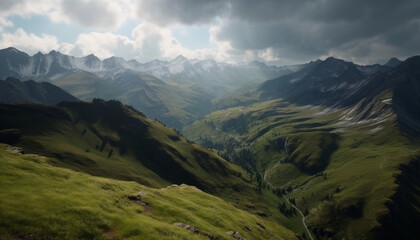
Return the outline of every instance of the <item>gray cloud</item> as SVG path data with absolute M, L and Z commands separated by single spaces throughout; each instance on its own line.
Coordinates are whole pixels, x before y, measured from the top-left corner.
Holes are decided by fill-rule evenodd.
M 139 0 L 137 3 L 137 13 L 139 18 L 147 20 L 163 25 L 169 25 L 177 23 L 187 24 L 187 25 L 207 23 L 213 21 L 216 17 L 224 15 L 227 12 L 228 2 L 224 0 L 215 0 L 211 1 L 203 0 L 151 0 Z
M 90 27 L 95 27 L 104 29 L 115 28 L 119 26 L 124 20 L 124 14 L 120 5 L 115 4 L 113 5 L 111 1 L 89 0 L 73 0 L 71 1 L 65 0 L 61 2 L 62 12 L 70 19 L 76 22 L 80 25 Z
M 380 61 L 390 56 L 404 57 L 420 53 L 419 41 L 420 37 L 420 1 L 416 0 L 395 1 L 391 0 L 352 0 L 317 0 L 307 1 L 285 0 L 266 0 L 192 1 L 184 0 L 180 1 L 163 0 L 159 1 L 145 1 L 140 4 L 143 13 L 145 19 L 164 25 L 173 23 L 196 24 L 208 23 L 219 17 L 222 21 L 213 35 L 215 40 L 229 42 L 232 47 L 237 50 L 248 50 L 261 51 L 271 47 L 279 58 L 297 61 L 307 60 L 326 55 L 338 53 L 343 57 L 361 62 Z M 344 52 L 349 51 L 348 55 Z
M 62 22 L 75 23 L 81 26 L 93 28 L 108 29 L 115 29 L 123 23 L 127 17 L 131 17 L 131 11 L 129 13 L 130 3 L 124 0 L 115 0 L 111 1 L 105 0 L 40 0 L 36 1 L 26 0 L 2 0 L 0 3 L 0 17 L 6 18 L 15 15 L 27 17 L 34 15 L 43 15 L 48 17 L 55 22 Z
M 23 0 L 2 0 L 4 1 L 0 1 L 0 12 L 5 12 L 11 9 L 17 5 L 23 2 Z

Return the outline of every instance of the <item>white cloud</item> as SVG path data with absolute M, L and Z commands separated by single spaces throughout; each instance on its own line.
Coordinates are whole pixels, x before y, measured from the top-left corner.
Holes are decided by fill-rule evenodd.
M 80 34 L 75 44 L 75 49 L 73 49 L 72 53 L 78 55 L 87 55 L 92 53 L 101 58 L 107 58 L 113 56 L 120 56 L 129 59 L 136 59 L 140 61 L 149 61 L 157 58 L 162 59 L 175 57 L 180 54 L 188 52 L 188 49 L 183 48 L 179 42 L 171 35 L 171 31 L 169 29 L 161 28 L 151 24 L 146 23 L 142 23 L 133 30 L 131 38 L 109 32 L 104 33 L 94 32 L 84 34 Z
M 40 36 L 30 33 L 31 34 L 26 33 L 23 29 L 18 29 L 13 33 L 1 33 L 2 38 L 0 42 L 0 48 L 6 48 L 12 46 L 17 48 L 28 53 L 34 53 L 38 51 L 44 52 L 48 52 L 55 49 L 59 49 L 61 45 L 57 42 L 57 38 L 55 36 L 51 35 L 44 34 Z
M 104 33 L 93 32 L 86 34 L 80 34 L 75 44 L 75 48 L 73 49 L 72 53 L 76 55 L 87 55 L 92 53 L 101 58 L 107 58 L 113 56 L 119 56 L 130 59 L 135 58 L 136 54 L 136 50 L 134 42 L 126 36 L 119 35 L 108 32 Z
M 116 29 L 124 23 L 126 19 L 134 16 L 132 2 L 129 0 L 115 0 L 111 1 L 105 0 L 40 0 L 36 1 L 28 0 L 16 0 L 14 1 L 6 0 L 4 1 L 0 1 L 0 16 L 5 18 L 13 15 L 17 15 L 23 17 L 29 17 L 33 15 L 39 15 L 46 16 L 54 22 L 63 22 L 77 25 L 89 28 L 95 28 L 112 30 Z
M 332 54 L 361 63 L 394 56 L 401 57 L 418 54 L 418 44 L 420 37 L 419 0 L 406 0 L 403 4 L 393 1 L 379 4 L 375 1 L 316 0 L 303 2 L 288 0 L 266 0 L 262 2 L 253 0 L 223 0 L 207 1 L 185 0 L 38 0 L 0 0 L 0 30 L 6 37 L 17 33 L 4 33 L 14 25 L 10 17 L 16 15 L 29 19 L 35 15 L 44 16 L 54 22 L 73 24 L 87 28 L 94 32 L 81 34 L 75 44 L 58 44 L 61 51 L 82 54 L 90 51 L 99 56 L 119 55 L 125 57 L 131 57 L 144 61 L 156 58 L 172 58 L 180 54 L 190 58 L 207 58 L 212 57 L 219 61 L 235 62 L 256 59 L 268 61 L 280 61 L 288 64 L 306 61 Z M 216 48 L 191 50 L 182 45 L 173 35 L 169 27 L 182 26 L 187 29 L 193 25 L 213 24 L 210 30 L 210 41 Z M 132 36 L 123 36 L 111 32 L 123 26 L 120 32 L 126 31 L 124 23 L 130 24 L 136 19 L 142 21 L 133 31 Z M 36 35 L 26 34 L 28 38 L 34 36 L 46 41 L 52 35 Z M 107 36 L 110 39 L 100 39 Z M 49 46 L 40 49 L 53 48 Z
M 70 55 L 73 50 L 76 47 L 72 44 L 68 43 L 63 42 L 65 43 L 61 43 L 58 49 L 58 51 L 64 54 L 66 54 Z
M 2 32 L 4 28 L 8 27 L 12 27 L 13 25 L 13 23 L 2 17 L 0 17 L 0 32 Z
M 92 28 L 109 29 L 116 29 L 123 24 L 126 19 L 132 16 L 131 12 L 130 1 L 118 0 L 111 1 L 105 0 L 62 0 L 56 9 L 52 9 L 48 14 L 51 19 L 56 22 L 60 22 L 75 23 L 81 26 Z
M 135 41 L 139 53 L 140 59 L 147 61 L 152 60 L 157 58 L 170 59 L 177 57 L 179 55 L 183 55 L 188 58 L 196 58 L 203 59 L 207 58 L 214 57 L 215 54 L 213 50 L 204 48 L 200 49 L 192 50 L 185 47 L 173 36 L 171 30 L 168 28 L 160 27 L 156 25 L 148 23 L 142 23 L 135 28 L 132 33 L 133 40 Z
M 272 48 L 271 47 L 266 49 L 265 50 L 265 51 L 260 52 L 258 55 L 259 57 L 265 61 L 269 62 L 274 61 L 279 61 L 280 59 L 277 55 L 276 51 Z
M 148 23 L 139 24 L 132 32 L 131 38 L 109 32 L 104 33 L 94 32 L 79 35 L 74 47 L 72 45 L 67 48 L 69 53 L 78 56 L 84 56 L 92 53 L 101 58 L 107 58 L 113 56 L 119 56 L 128 59 L 136 59 L 142 62 L 150 61 L 156 59 L 173 59 L 179 55 L 183 55 L 188 58 L 206 59 L 211 58 L 217 58 L 217 51 L 207 48 L 192 50 L 185 47 L 172 35 L 170 28 L 164 28 Z
M 42 15 L 47 14 L 58 5 L 62 1 L 48 0 L 31 1 L 29 0 L 5 0 L 0 2 L 0 16 L 6 17 L 12 15 L 16 15 L 26 17 L 33 15 Z

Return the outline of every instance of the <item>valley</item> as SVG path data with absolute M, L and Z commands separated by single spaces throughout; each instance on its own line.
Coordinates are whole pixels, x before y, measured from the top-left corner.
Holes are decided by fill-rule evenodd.
M 244 101 L 242 106 L 233 107 L 211 113 L 183 129 L 185 136 L 215 151 L 229 161 L 237 163 L 260 179 L 258 183 L 260 187 L 267 187 L 287 199 L 293 199 L 297 207 L 303 211 L 306 223 L 317 238 L 342 238 L 359 239 L 364 237 L 376 238 L 381 229 L 382 219 L 387 218 L 389 201 L 396 193 L 398 186 L 394 177 L 400 175 L 401 167 L 417 158 L 418 139 L 413 130 L 407 129 L 401 120 L 415 122 L 419 120 L 402 120 L 394 99 L 399 97 L 394 85 L 382 84 L 376 85 L 370 100 L 366 100 L 367 94 L 359 95 L 376 79 L 398 79 L 403 82 L 403 78 L 395 76 L 400 70 L 416 62 L 416 67 L 410 68 L 415 77 L 419 66 L 416 58 L 412 58 L 403 63 L 390 72 L 376 74 L 372 79 L 362 80 L 358 90 L 344 88 L 325 92 L 322 88 L 322 82 L 309 92 L 298 80 L 295 95 L 284 95 L 285 99 L 267 100 L 266 89 L 272 92 L 273 86 L 266 88 L 267 84 L 281 84 L 282 88 L 294 89 L 295 85 L 287 80 L 296 75 L 306 75 L 312 77 L 312 73 L 306 73 L 307 69 L 264 83 L 259 89 L 250 91 L 243 96 L 233 97 L 239 100 L 254 98 L 251 102 Z M 317 96 L 320 104 L 308 105 L 298 94 Z M 321 62 L 316 68 L 308 70 L 316 75 L 323 67 Z M 249 157 L 246 162 L 240 157 L 245 151 Z M 412 102 L 417 102 L 419 98 L 411 98 Z M 341 96 L 340 101 L 334 99 Z M 294 90 L 287 90 L 288 94 Z
M 180 56 L 171 61 L 153 61 L 144 64 L 115 57 L 101 60 L 93 55 L 78 58 L 56 52 L 31 56 L 12 48 L 0 50 L 0 62 L 7 63 L 0 72 L 0 76 L 13 76 L 1 82 L 2 90 L 0 109 L 0 159 L 4 169 L 0 170 L 1 190 L 7 197 L 0 200 L 1 215 L 0 232 L 1 239 L 181 239 L 389 239 L 401 236 L 413 240 L 419 233 L 413 223 L 419 219 L 418 178 L 420 117 L 417 110 L 420 105 L 420 58 L 415 56 L 402 61 L 393 58 L 385 65 L 359 65 L 332 57 L 292 67 L 278 67 L 256 62 L 239 65 L 231 65 L 209 60 L 193 60 Z M 64 227 L 56 222 L 73 222 Z
M 184 125 L 193 121 L 212 110 L 212 99 L 244 90 L 253 87 L 268 79 L 292 72 L 286 67 L 269 66 L 261 62 L 252 62 L 248 64 L 236 65 L 224 63 L 219 63 L 213 60 L 204 60 L 188 59 L 180 55 L 171 61 L 163 61 L 157 60 L 145 63 L 140 63 L 134 60 L 127 61 L 121 58 L 113 57 L 102 60 L 93 55 L 79 58 L 52 51 L 47 54 L 38 53 L 31 56 L 14 48 L 0 49 L 0 79 L 12 77 L 22 80 L 30 80 L 50 82 L 82 100 L 91 100 L 95 98 L 101 98 L 107 100 L 116 99 L 133 106 L 147 115 L 150 119 L 156 119 L 172 127 L 179 129 Z
M 238 232 L 241 237 L 252 239 L 297 239 L 291 231 L 271 221 L 265 220 L 247 212 L 236 208 L 219 198 L 208 194 L 192 186 L 184 185 L 170 185 L 164 188 L 150 188 L 133 181 L 121 181 L 108 178 L 98 177 L 60 167 L 52 166 L 49 162 L 51 158 L 29 154 L 24 155 L 6 150 L 5 145 L 0 144 L 0 155 L 2 162 L 0 173 L 2 195 L 7 197 L 0 198 L 0 205 L 3 209 L 0 213 L 0 239 L 7 239 L 127 239 L 145 238 L 174 239 L 233 239 L 227 232 Z M 25 196 L 25 203 L 14 200 Z

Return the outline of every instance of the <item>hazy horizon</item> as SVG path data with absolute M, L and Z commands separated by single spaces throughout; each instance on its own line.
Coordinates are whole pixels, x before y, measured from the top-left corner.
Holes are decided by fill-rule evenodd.
M 35 1 L 0 1 L 0 48 L 14 47 L 31 55 L 39 51 L 46 53 L 52 50 L 79 57 L 93 54 L 102 59 L 114 56 L 146 62 L 156 59 L 170 60 L 182 55 L 190 59 L 214 59 L 220 62 L 237 63 L 241 62 L 262 61 L 272 65 L 293 65 L 331 56 L 360 64 L 384 63 L 393 56 L 402 59 L 419 54 L 420 28 L 420 2 L 416 1 L 393 2 L 373 1 L 308 1 L 304 2 L 288 1 L 253 1 L 221 0 L 205 2 L 184 0 L 172 1 L 165 0 L 147 1 L 121 0 L 117 1 L 89 0 L 68 1 L 64 0 L 49 0 Z

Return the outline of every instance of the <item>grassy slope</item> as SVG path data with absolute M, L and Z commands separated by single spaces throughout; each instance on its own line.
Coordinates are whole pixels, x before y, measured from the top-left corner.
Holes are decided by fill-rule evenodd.
M 273 201 L 266 198 L 256 190 L 248 174 L 237 166 L 229 163 L 219 157 L 214 153 L 199 146 L 188 142 L 172 129 L 165 127 L 159 123 L 146 118 L 117 102 L 106 102 L 98 100 L 90 103 L 64 103 L 57 107 L 49 107 L 38 105 L 0 105 L 0 112 L 4 113 L 0 118 L 0 126 L 7 129 L 14 128 L 20 129 L 24 137 L 17 145 L 24 148 L 26 153 L 35 153 L 50 157 L 49 162 L 56 166 L 68 168 L 93 175 L 122 180 L 133 180 L 145 185 L 153 187 L 161 187 L 173 183 L 185 183 L 196 186 L 204 191 L 216 195 L 240 208 L 252 213 L 272 219 L 283 218 L 278 213 L 277 206 L 278 200 Z M 294 229 L 296 225 L 290 224 L 288 228 Z M 108 158 L 111 148 L 114 152 Z
M 24 137 L 18 145 L 24 148 L 26 152 L 42 154 L 51 157 L 54 164 L 95 175 L 125 180 L 134 180 L 146 185 L 156 187 L 161 187 L 171 183 L 187 183 L 212 193 L 226 192 L 222 189 L 252 189 L 246 181 L 246 177 L 241 171 L 213 153 L 197 145 L 190 144 L 176 132 L 156 122 L 146 118 L 117 102 L 95 101 L 91 103 L 64 103 L 59 107 L 49 107 L 38 105 L 1 105 L 1 113 L 0 120 L 2 128 L 16 128 L 21 130 Z
M 172 224 L 178 222 L 189 224 L 198 229 L 203 233 L 208 233 L 221 239 L 232 239 L 226 232 L 231 230 L 239 231 L 241 235 L 248 239 L 295 239 L 294 234 L 277 224 L 255 216 L 234 207 L 230 204 L 218 198 L 186 185 L 176 186 L 159 189 L 148 188 L 135 182 L 121 181 L 97 177 L 50 165 L 50 159 L 34 155 L 23 155 L 6 151 L 4 144 L 0 144 L 0 160 L 1 164 L 0 173 L 0 191 L 2 196 L 0 200 L 0 239 L 157 239 L 208 239 Z M 247 225 L 251 230 L 245 230 Z
M 145 87 L 141 85 L 137 86 L 135 84 L 118 98 L 127 104 L 129 104 L 144 112 L 152 118 L 156 118 L 168 125 L 180 129 L 182 125 L 189 123 L 206 113 L 210 106 L 210 97 L 207 95 L 190 89 L 182 85 L 169 82 L 164 82 L 152 77 L 138 74 L 138 78 L 148 85 Z M 143 96 L 147 94 L 147 98 Z
M 407 162 L 416 152 L 418 145 L 401 134 L 395 123 L 395 118 L 391 118 L 386 121 L 375 120 L 354 124 L 340 119 L 344 112 L 314 107 L 304 107 L 294 106 L 278 100 L 254 104 L 247 107 L 238 107 L 215 112 L 206 116 L 204 120 L 196 122 L 184 129 L 184 134 L 191 139 L 199 140 L 197 133 L 199 128 L 206 125 L 204 134 L 208 134 L 213 141 L 225 141 L 229 138 L 233 137 L 243 142 L 237 147 L 241 148 L 249 146 L 258 157 L 257 167 L 262 175 L 267 169 L 267 180 L 279 188 L 291 187 L 293 191 L 288 193 L 288 197 L 295 198 L 297 205 L 302 211 L 308 209 L 309 213 L 306 221 L 319 236 L 332 236 L 339 238 L 344 237 L 352 239 L 358 239 L 368 236 L 372 237 L 372 231 L 380 227 L 379 218 L 388 213 L 386 204 L 394 193 L 397 186 L 394 176 L 400 172 L 399 166 Z M 284 148 L 284 142 L 287 137 L 299 135 L 303 143 L 298 154 L 305 156 L 318 152 L 314 147 L 322 145 L 312 134 L 320 133 L 335 134 L 339 136 L 338 147 L 332 154 L 324 171 L 319 174 L 306 173 L 299 169 L 299 165 L 288 163 Z M 224 134 L 214 129 L 225 129 Z M 309 146 L 312 141 L 312 147 L 303 148 L 305 144 Z M 234 129 L 241 129 L 239 133 Z M 235 126 L 230 128 L 226 126 Z
M 57 86 L 65 90 L 74 96 L 82 100 L 90 100 L 94 98 L 112 99 L 116 98 L 123 93 L 123 90 L 118 86 L 103 80 L 94 74 L 92 73 L 81 71 L 76 72 L 71 72 L 63 75 L 58 78 L 53 80 L 52 83 Z
M 164 82 L 154 77 L 135 72 L 128 72 L 118 77 L 116 82 L 105 80 L 92 73 L 80 71 L 76 72 L 68 73 L 53 80 L 52 83 L 62 88 L 82 100 L 90 100 L 94 98 L 113 99 L 117 99 L 122 101 L 126 104 L 132 105 L 137 109 L 145 113 L 153 119 L 156 118 L 168 125 L 179 128 L 184 124 L 191 122 L 206 112 L 205 109 L 209 109 L 210 105 L 210 96 L 193 90 L 179 84 L 168 82 Z

